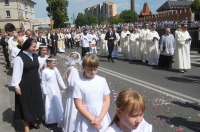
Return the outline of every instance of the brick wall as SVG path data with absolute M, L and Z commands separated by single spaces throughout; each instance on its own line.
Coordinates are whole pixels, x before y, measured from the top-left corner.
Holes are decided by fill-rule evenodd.
M 185 21 L 187 19 L 189 21 L 193 21 L 193 14 L 191 10 L 191 8 L 183 8 L 178 10 L 166 12 L 157 14 L 153 14 L 148 16 L 144 16 L 146 17 L 140 15 L 139 17 L 138 15 L 138 20 L 136 21 L 141 22 L 145 22 L 143 21 L 147 22 L 162 21 Z

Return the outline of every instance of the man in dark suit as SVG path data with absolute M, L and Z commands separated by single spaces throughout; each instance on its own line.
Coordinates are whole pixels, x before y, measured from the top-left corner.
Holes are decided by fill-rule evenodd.
M 114 64 L 114 61 L 112 57 L 112 53 L 114 48 L 114 41 L 116 40 L 116 36 L 114 32 L 113 33 L 113 28 L 111 27 L 109 27 L 109 29 L 107 33 L 106 32 L 105 40 L 109 41 L 107 42 L 108 52 L 109 53 L 107 58 L 110 63 L 110 59 Z
M 42 37 L 42 32 L 39 32 L 37 39 L 37 41 L 45 45 L 46 45 L 45 39 Z
M 51 55 L 52 53 L 55 57 L 57 53 L 57 46 L 58 36 L 55 30 L 53 29 L 51 32 L 50 37 L 52 44 L 51 51 Z

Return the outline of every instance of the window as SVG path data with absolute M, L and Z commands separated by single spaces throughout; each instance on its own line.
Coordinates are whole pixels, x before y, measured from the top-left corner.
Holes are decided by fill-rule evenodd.
M 10 12 L 11 11 L 6 11 L 6 18 L 10 18 L 11 17 Z
M 5 5 L 9 5 L 9 0 L 5 0 Z

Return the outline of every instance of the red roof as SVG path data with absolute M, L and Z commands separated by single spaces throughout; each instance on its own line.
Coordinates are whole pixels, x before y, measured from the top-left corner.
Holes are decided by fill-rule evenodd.
M 150 9 L 147 3 L 144 3 L 142 13 L 141 11 L 141 15 L 150 15 L 151 13 Z

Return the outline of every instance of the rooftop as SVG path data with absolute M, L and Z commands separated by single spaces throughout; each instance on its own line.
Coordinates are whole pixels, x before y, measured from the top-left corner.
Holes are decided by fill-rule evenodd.
M 193 2 L 194 1 L 166 1 L 165 3 L 156 10 L 158 12 L 170 10 L 175 10 L 183 8 L 189 8 Z
M 150 15 L 151 13 L 150 9 L 147 3 L 144 3 L 143 8 L 143 9 L 140 14 L 143 15 Z

